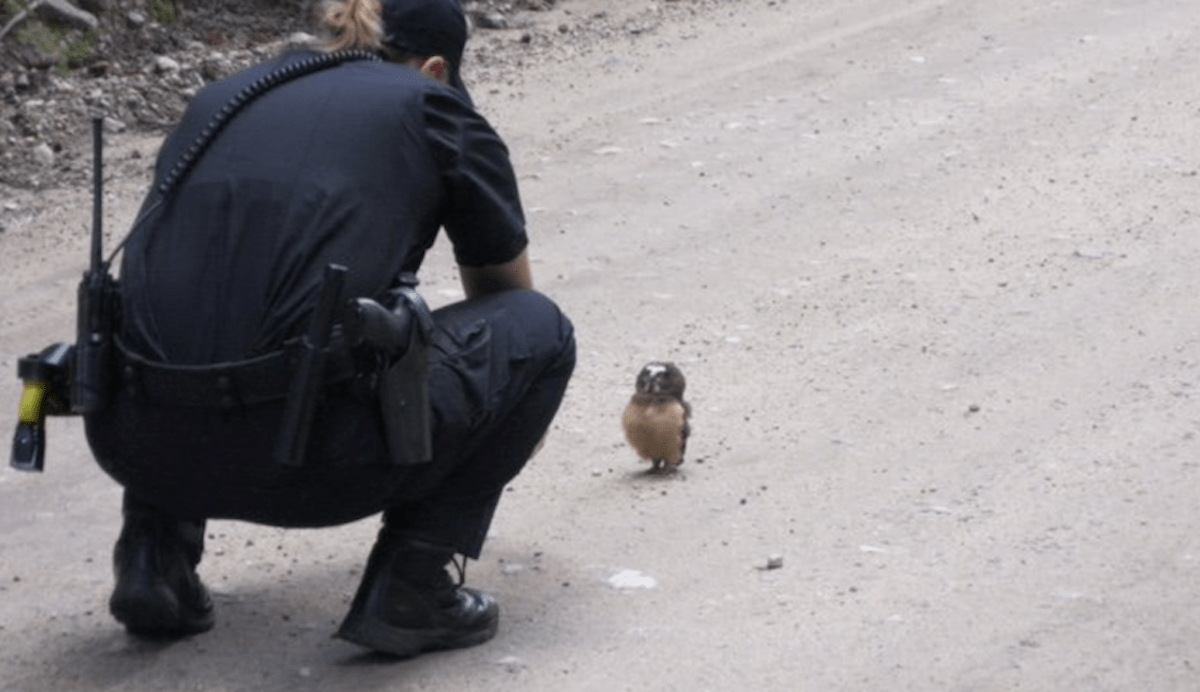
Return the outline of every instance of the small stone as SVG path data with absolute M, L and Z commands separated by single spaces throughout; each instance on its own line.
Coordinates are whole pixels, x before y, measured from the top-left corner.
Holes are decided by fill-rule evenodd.
M 96 16 L 73 5 L 65 0 L 43 0 L 35 8 L 39 16 L 51 22 L 63 23 L 82 31 L 95 31 L 99 26 L 99 21 Z
M 226 59 L 218 54 L 215 54 L 202 61 L 200 68 L 200 72 L 203 79 L 207 81 L 216 81 L 231 74 L 234 70 L 232 64 Z
M 155 56 L 153 63 L 154 70 L 158 73 L 173 73 L 180 71 L 180 64 L 175 60 L 167 56 Z
M 784 563 L 784 556 L 781 554 L 772 554 L 767 558 L 766 567 L 767 570 L 774 570 L 782 568 Z
M 479 27 L 483 29 L 503 29 L 508 28 L 509 23 L 506 16 L 498 12 L 488 12 L 476 16 L 476 22 Z
M 317 37 L 307 32 L 298 31 L 289 35 L 286 40 L 288 46 L 293 47 L 302 47 L 314 44 L 318 41 Z
M 620 590 L 643 589 L 654 589 L 657 585 L 656 580 L 651 576 L 635 570 L 624 570 L 610 577 L 609 583 L 612 587 Z
M 129 26 L 135 28 L 139 28 L 146 24 L 147 18 L 143 13 L 134 10 L 127 13 L 126 20 Z
M 54 152 L 50 146 L 44 142 L 38 144 L 32 152 L 34 160 L 40 165 L 44 167 L 49 167 L 53 165 L 55 161 L 55 156 Z
M 522 659 L 516 656 L 509 655 L 499 659 L 495 663 L 510 673 L 518 673 L 528 668 L 528 664 Z

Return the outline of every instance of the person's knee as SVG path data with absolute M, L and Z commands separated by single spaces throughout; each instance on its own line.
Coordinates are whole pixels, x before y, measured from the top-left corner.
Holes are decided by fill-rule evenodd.
M 498 362 L 507 362 L 512 367 L 526 368 L 544 374 L 571 374 L 576 358 L 574 330 L 571 321 L 551 298 L 535 290 L 527 289 L 514 289 L 450 305 L 434 312 L 435 322 L 446 337 L 439 342 L 447 345 L 445 349 L 448 357 L 487 333 L 491 357 Z
M 536 334 L 540 340 L 553 354 L 553 362 L 556 369 L 565 370 L 569 373 L 574 368 L 576 355 L 574 328 L 572 322 L 556 303 L 546 295 L 532 290 L 521 290 L 519 296 L 514 296 L 517 302 L 514 308 L 517 313 L 529 319 L 536 327 L 529 332 Z

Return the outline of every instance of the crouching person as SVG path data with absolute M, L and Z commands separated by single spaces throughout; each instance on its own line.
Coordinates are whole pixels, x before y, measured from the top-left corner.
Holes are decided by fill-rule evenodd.
M 379 652 L 401 656 L 483 643 L 497 632 L 498 605 L 491 597 L 462 585 L 449 569 L 456 555 L 477 559 L 504 486 L 519 473 L 552 423 L 575 364 L 572 325 L 551 300 L 533 290 L 523 213 L 506 147 L 490 125 L 476 112 L 459 76 L 467 25 L 457 0 L 342 0 L 326 4 L 322 22 L 329 41 L 324 50 L 296 50 L 207 87 L 197 95 L 158 156 L 155 183 L 124 249 L 120 275 L 120 325 L 112 395 L 106 406 L 84 418 L 89 442 L 100 465 L 124 487 L 123 525 L 114 552 L 116 582 L 109 609 L 132 634 L 179 637 L 206 631 L 214 625 L 213 604 L 197 574 L 207 519 L 232 519 L 285 527 L 324 527 L 382 514 L 382 526 L 339 636 Z M 297 344 L 305 344 L 329 265 L 345 267 L 341 296 L 368 298 L 388 308 L 410 308 L 426 359 L 424 388 L 428 393 L 426 455 L 398 451 L 388 429 L 413 429 L 396 407 L 381 406 L 381 391 L 397 383 L 387 352 L 351 338 L 336 316 L 328 343 L 320 345 L 319 385 L 297 464 L 281 462 L 276 451 L 298 369 Z M 421 316 L 412 278 L 441 228 L 452 244 L 467 299 Z

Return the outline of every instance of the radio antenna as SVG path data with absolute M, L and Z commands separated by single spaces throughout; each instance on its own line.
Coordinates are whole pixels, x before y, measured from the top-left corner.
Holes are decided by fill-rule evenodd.
M 102 248 L 103 233 L 102 228 L 102 211 L 103 167 L 102 160 L 103 138 L 103 117 L 94 117 L 92 121 L 93 131 L 93 213 L 90 264 L 90 268 L 95 271 L 103 265 Z

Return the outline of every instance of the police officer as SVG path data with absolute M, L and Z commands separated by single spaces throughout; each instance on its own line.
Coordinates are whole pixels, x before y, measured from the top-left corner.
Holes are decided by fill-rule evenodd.
M 114 553 L 116 583 L 109 610 L 134 635 L 181 636 L 203 632 L 215 624 L 211 598 L 195 572 L 203 550 L 205 519 L 221 518 L 292 527 L 331 526 L 382 513 L 382 526 L 339 637 L 402 658 L 427 650 L 477 645 L 496 634 L 498 607 L 491 597 L 464 586 L 447 571 L 456 555 L 477 559 L 502 489 L 522 468 L 551 424 L 574 368 L 575 348 L 571 323 L 548 298 L 532 289 L 523 212 L 506 146 L 474 108 L 458 74 L 468 27 L 457 0 L 337 0 L 326 4 L 322 21 L 328 36 L 323 50 L 297 50 L 206 87 L 196 96 L 158 156 L 155 185 L 123 251 L 116 383 L 108 406 L 85 417 L 88 440 L 99 463 L 125 489 L 122 528 Z M 452 243 L 466 299 L 433 312 L 428 374 L 433 459 L 395 463 L 380 402 L 380 355 L 365 347 L 331 341 L 302 465 L 281 464 L 273 454 L 296 364 L 291 349 L 309 325 L 327 265 L 346 266 L 344 294 L 394 305 L 405 276 L 416 272 L 441 227 Z M 213 128 L 223 109 L 233 113 Z

